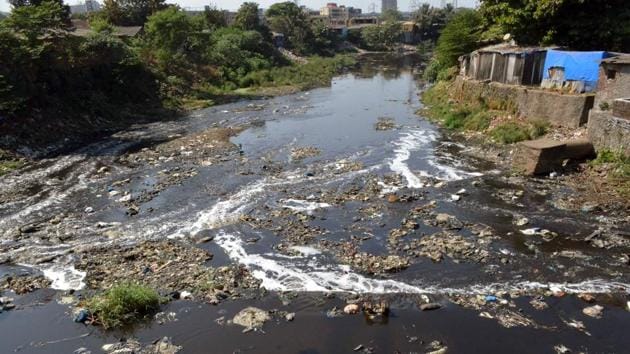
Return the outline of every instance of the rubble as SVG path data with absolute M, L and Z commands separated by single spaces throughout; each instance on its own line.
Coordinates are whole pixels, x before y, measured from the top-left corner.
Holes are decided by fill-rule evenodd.
M 254 278 L 246 269 L 235 265 L 216 268 L 209 267 L 203 264 L 212 257 L 208 252 L 191 246 L 187 246 L 173 241 L 160 241 L 156 242 L 146 241 L 136 245 L 98 248 L 92 249 L 80 254 L 76 267 L 87 273 L 85 281 L 91 289 L 105 289 L 111 284 L 123 281 L 135 281 L 165 292 L 181 292 L 178 297 L 185 297 L 189 289 L 195 296 L 216 304 L 227 297 L 239 297 L 247 293 L 249 297 L 254 295 L 259 287 L 260 281 Z
M 249 331 L 262 328 L 265 322 L 266 322 L 272 319 L 268 312 L 255 307 L 247 307 L 234 316 L 231 323 L 245 327 L 245 331 Z
M 298 147 L 292 149 L 290 154 L 291 160 L 295 161 L 304 160 L 302 159 L 318 156 L 321 152 L 321 150 L 317 148 L 313 147 Z
M 377 123 L 375 123 L 375 129 L 378 131 L 382 131 L 391 130 L 395 128 L 396 127 L 394 119 L 389 117 L 379 117 Z

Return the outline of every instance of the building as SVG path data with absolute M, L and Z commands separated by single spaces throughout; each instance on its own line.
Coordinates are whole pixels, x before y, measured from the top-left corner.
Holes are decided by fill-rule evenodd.
M 381 11 L 382 13 L 388 10 L 398 10 L 397 5 L 397 0 L 382 0 Z
M 542 85 L 543 88 L 558 90 L 563 92 L 578 93 L 592 92 L 596 91 L 599 77 L 600 63 L 611 55 L 602 51 L 582 52 L 554 50 L 549 50 L 546 55 L 545 64 L 543 72 L 544 75 Z
M 326 6 L 322 7 L 319 12 L 320 16 L 331 18 L 342 18 L 346 19 L 358 16 L 361 16 L 362 10 L 357 8 L 351 7 L 347 7 L 343 5 L 338 6 L 336 3 L 327 3 Z
M 594 107 L 590 112 L 588 123 L 588 129 L 589 137 L 597 151 L 606 150 L 623 152 L 626 156 L 630 156 L 630 54 L 619 54 L 611 53 L 611 57 L 601 60 Z
M 82 4 L 72 5 L 70 7 L 70 12 L 73 14 L 85 14 L 98 11 L 101 9 L 101 4 L 94 0 L 84 0 L 86 1 Z
M 511 44 L 506 43 L 487 47 L 477 50 L 468 55 L 460 57 L 460 75 L 480 81 L 489 81 L 515 85 L 521 85 L 538 86 L 542 82 L 543 76 L 543 71 L 547 49 L 535 47 L 521 47 Z

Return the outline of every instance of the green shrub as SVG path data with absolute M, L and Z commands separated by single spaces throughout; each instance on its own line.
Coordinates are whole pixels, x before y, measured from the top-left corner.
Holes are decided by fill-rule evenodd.
M 156 291 L 152 289 L 138 284 L 128 283 L 115 285 L 104 293 L 90 299 L 87 304 L 87 307 L 98 323 L 107 328 L 112 328 L 119 327 L 136 322 L 144 318 L 148 315 L 158 310 L 160 305 L 160 297 Z
M 590 163 L 593 165 L 598 165 L 609 164 L 613 166 L 613 171 L 614 177 L 626 178 L 630 178 L 630 156 L 626 156 L 623 152 L 618 151 L 614 151 L 606 149 L 598 152 L 597 158 Z
M 493 139 L 504 144 L 509 144 L 530 139 L 530 135 L 528 127 L 522 124 L 513 122 L 506 122 L 494 128 L 490 133 Z
M 480 111 L 471 115 L 466 121 L 464 125 L 464 129 L 468 130 L 479 131 L 484 131 L 489 128 L 492 118 L 489 112 L 484 111 Z
M 529 133 L 530 139 L 535 139 L 540 137 L 546 134 L 549 128 L 549 123 L 543 120 L 533 120 L 529 121 Z

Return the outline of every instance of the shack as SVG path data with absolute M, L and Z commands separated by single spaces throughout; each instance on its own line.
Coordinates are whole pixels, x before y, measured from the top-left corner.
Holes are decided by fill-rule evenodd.
M 602 51 L 584 52 L 549 50 L 546 57 L 544 69 L 544 75 L 541 87 L 548 89 L 553 89 L 571 93 L 585 93 L 594 92 L 597 88 L 599 73 L 599 66 L 603 59 L 609 57 L 609 53 Z
M 506 84 L 519 85 L 538 86 L 542 82 L 544 62 L 548 48 L 530 47 L 522 47 L 507 43 L 487 47 L 477 50 L 466 56 L 460 57 L 460 75 L 477 80 L 497 82 Z
M 621 99 L 630 98 L 630 54 L 610 53 L 612 57 L 602 60 L 599 69 L 599 78 L 597 86 L 597 92 L 595 100 L 595 107 L 604 110 L 612 108 L 614 100 Z

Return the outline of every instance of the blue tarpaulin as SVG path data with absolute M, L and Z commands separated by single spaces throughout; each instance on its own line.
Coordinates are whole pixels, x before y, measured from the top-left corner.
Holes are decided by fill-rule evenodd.
M 597 82 L 599 74 L 599 66 L 602 60 L 608 56 L 606 52 L 601 51 L 593 52 L 576 52 L 568 51 L 548 50 L 545 62 L 543 74 L 543 79 L 550 79 L 550 68 L 564 68 L 564 81 L 583 81 L 589 83 Z

